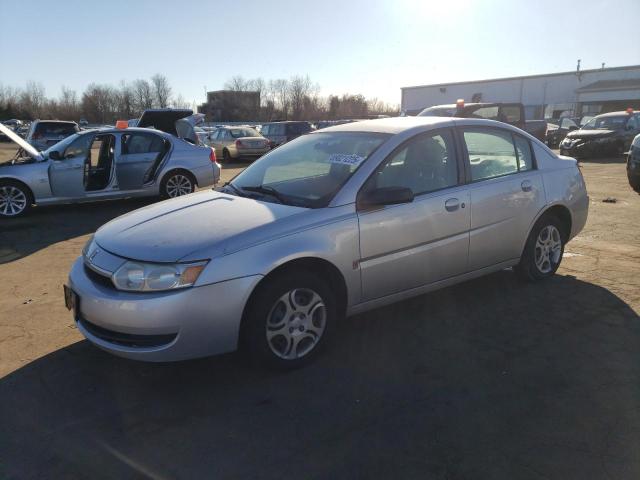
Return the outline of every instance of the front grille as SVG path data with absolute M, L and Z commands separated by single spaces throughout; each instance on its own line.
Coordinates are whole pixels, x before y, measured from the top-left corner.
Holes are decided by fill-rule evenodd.
M 118 332 L 98 326 L 88 321 L 81 317 L 78 317 L 78 321 L 88 332 L 104 341 L 115 344 L 127 347 L 157 347 L 169 344 L 176 338 L 177 334 L 147 335 L 140 335 Z
M 87 276 L 94 282 L 102 286 L 110 288 L 115 290 L 115 287 L 110 277 L 105 276 L 95 271 L 90 268 L 85 264 L 84 269 Z

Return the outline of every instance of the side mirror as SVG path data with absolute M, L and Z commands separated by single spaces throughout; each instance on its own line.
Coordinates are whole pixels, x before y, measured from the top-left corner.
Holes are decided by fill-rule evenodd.
M 389 187 L 382 187 L 364 192 L 358 197 L 358 208 L 368 208 L 378 206 L 390 205 L 407 203 L 411 203 L 414 199 L 414 195 L 411 189 L 404 187 L 393 186 Z
M 49 153 L 49 158 L 56 161 L 63 160 L 63 158 L 60 152 L 54 150 Z

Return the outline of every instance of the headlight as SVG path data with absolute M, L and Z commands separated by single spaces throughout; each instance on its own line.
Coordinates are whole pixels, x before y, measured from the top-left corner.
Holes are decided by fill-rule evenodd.
M 193 285 L 208 262 L 207 261 L 187 264 L 156 264 L 131 261 L 126 261 L 112 276 L 112 280 L 114 284 L 119 290 L 131 291 L 159 291 L 183 288 L 188 287 Z
M 92 252 L 95 247 L 94 240 L 94 235 L 92 235 L 89 239 L 84 246 L 82 250 L 82 254 L 85 258 L 86 257 Z

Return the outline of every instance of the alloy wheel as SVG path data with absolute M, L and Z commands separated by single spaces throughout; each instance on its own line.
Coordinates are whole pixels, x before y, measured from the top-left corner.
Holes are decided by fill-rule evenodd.
M 22 213 L 27 206 L 28 199 L 24 191 L 19 188 L 12 185 L 0 186 L 0 214 L 7 216 L 16 216 Z
M 193 192 L 193 184 L 191 180 L 186 176 L 181 174 L 176 174 L 169 178 L 166 184 L 166 192 L 169 197 L 173 198 L 191 193 Z
M 309 288 L 298 288 L 289 291 L 279 298 L 269 312 L 266 324 L 266 336 L 269 347 L 276 356 L 286 360 L 293 360 L 303 357 L 312 351 L 321 339 L 326 327 L 327 313 L 325 304 L 319 294 Z
M 535 264 L 537 268 L 541 273 L 546 274 L 552 271 L 555 266 L 560 262 L 562 253 L 562 239 L 559 231 L 554 225 L 546 225 L 540 232 L 536 241 L 535 248 Z

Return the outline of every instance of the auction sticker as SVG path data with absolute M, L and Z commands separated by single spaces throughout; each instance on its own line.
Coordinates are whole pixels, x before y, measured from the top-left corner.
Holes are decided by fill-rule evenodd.
M 332 163 L 343 164 L 353 166 L 358 166 L 366 158 L 355 154 L 342 154 L 336 153 L 329 156 L 329 162 Z

